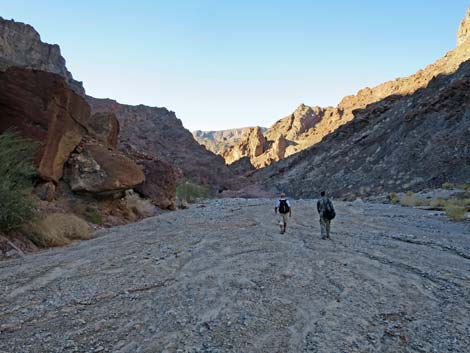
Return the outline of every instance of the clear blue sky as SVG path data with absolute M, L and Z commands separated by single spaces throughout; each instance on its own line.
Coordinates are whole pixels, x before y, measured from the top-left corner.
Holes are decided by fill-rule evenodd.
M 59 44 L 69 69 L 76 79 L 83 81 L 88 94 L 98 97 L 109 97 L 124 103 L 163 106 L 176 112 L 187 128 L 208 130 L 255 125 L 269 126 L 278 119 L 290 113 L 301 103 L 324 106 L 337 104 L 343 96 L 353 94 L 359 89 L 412 73 L 436 60 L 454 47 L 458 26 L 466 11 L 469 0 L 406 0 L 384 1 L 369 0 L 287 1 L 245 0 L 109 1 L 105 0 L 57 1 L 0 0 L 0 16 L 28 23 L 39 31 L 44 42 Z

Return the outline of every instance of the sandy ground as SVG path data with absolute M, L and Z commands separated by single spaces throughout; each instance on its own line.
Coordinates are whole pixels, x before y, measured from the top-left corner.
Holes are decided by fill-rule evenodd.
M 211 201 L 137 223 L 100 232 L 96 239 L 0 263 L 0 352 L 244 352 L 280 352 L 470 352 L 470 223 L 450 223 L 440 213 L 379 204 L 337 203 L 337 217 L 332 226 L 332 241 L 320 240 L 318 219 L 314 211 L 314 201 L 293 201 L 294 207 L 287 234 L 281 236 L 273 212 L 274 201 L 265 199 L 226 199 Z

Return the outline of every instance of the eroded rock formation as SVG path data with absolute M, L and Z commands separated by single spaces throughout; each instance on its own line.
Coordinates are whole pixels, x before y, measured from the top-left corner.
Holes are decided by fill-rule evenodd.
M 470 61 L 465 61 L 455 73 L 438 75 L 425 86 L 410 94 L 395 94 L 351 112 L 352 119 L 327 136 L 319 143 L 314 146 L 269 167 L 257 173 L 255 178 L 265 184 L 299 197 L 314 197 L 322 190 L 329 190 L 333 195 L 351 197 L 375 195 L 385 192 L 412 191 L 440 187 L 444 183 L 465 184 L 470 178 Z
M 247 134 L 233 145 L 228 147 L 221 153 L 229 165 L 242 157 L 248 157 L 252 165 L 258 168 L 262 168 L 279 160 L 297 153 L 317 144 L 324 138 L 355 117 L 354 111 L 376 103 L 375 108 L 378 114 L 384 105 L 379 102 L 396 95 L 404 96 L 413 94 L 419 90 L 426 87 L 435 78 L 440 75 L 448 75 L 454 73 L 462 63 L 470 59 L 470 45 L 468 39 L 470 35 L 470 8 L 460 26 L 457 36 L 458 46 L 436 62 L 408 77 L 400 78 L 386 82 L 373 88 L 366 87 L 354 95 L 344 97 L 336 107 L 312 107 L 302 104 L 291 114 L 279 120 L 264 132 L 265 146 L 263 153 L 259 155 L 248 148 L 251 135 Z M 280 147 L 277 141 L 281 135 L 285 138 Z
M 9 68 L 4 72 L 0 72 L 0 133 L 8 129 L 17 129 L 25 136 L 39 143 L 39 151 L 37 160 L 38 172 L 42 179 L 57 183 L 63 175 L 63 167 L 69 156 L 87 133 L 88 120 L 90 113 L 90 108 L 86 101 L 72 90 L 61 76 L 47 72 L 21 68 Z
M 465 42 L 470 36 L 470 5 L 465 16 L 465 17 L 462 21 L 459 27 L 459 28 L 457 35 L 457 46 L 459 46 Z
M 176 117 L 175 113 L 164 108 L 150 107 L 142 105 L 134 106 L 122 104 L 110 99 L 99 99 L 91 97 L 86 97 L 94 113 L 105 112 L 111 112 L 115 114 L 120 123 L 120 143 L 123 149 L 136 151 L 151 156 L 169 163 L 175 167 L 177 176 L 181 179 L 188 179 L 220 189 L 231 186 L 234 175 L 226 166 L 223 158 L 212 153 L 197 143 L 190 132 L 184 128 L 180 120 Z
M 131 189 L 141 184 L 145 181 L 144 171 L 133 161 L 117 150 L 101 144 L 95 141 L 87 141 L 79 146 L 76 152 L 72 154 L 67 163 L 66 178 L 73 192 L 86 192 L 96 194 L 104 194 Z
M 89 134 L 95 138 L 103 143 L 112 147 L 117 147 L 120 128 L 119 123 L 114 113 L 106 112 L 93 114 L 89 120 L 88 126 L 89 130 Z
M 208 150 L 216 154 L 223 155 L 230 147 L 235 145 L 247 135 L 253 127 L 245 127 L 247 128 L 230 129 L 226 130 L 212 131 L 205 131 L 197 130 L 192 133 L 195 139 Z M 261 131 L 264 133 L 266 130 L 266 128 L 260 127 Z
M 12 20 L 6 20 L 0 17 L 0 70 L 4 70 L 9 67 L 14 66 L 29 68 L 55 73 L 65 78 L 70 87 L 77 93 L 84 96 L 85 92 L 82 83 L 73 79 L 72 74 L 66 69 L 65 60 L 62 56 L 58 45 L 53 45 L 42 42 L 39 34 L 32 26 Z

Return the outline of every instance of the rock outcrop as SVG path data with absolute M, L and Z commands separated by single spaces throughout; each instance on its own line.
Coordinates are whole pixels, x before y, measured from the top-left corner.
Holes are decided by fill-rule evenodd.
M 222 189 L 232 186 L 234 175 L 225 164 L 223 158 L 212 153 L 197 143 L 189 131 L 184 128 L 180 120 L 176 117 L 175 113 L 164 108 L 150 107 L 142 105 L 134 106 L 122 104 L 110 99 L 99 99 L 91 97 L 86 97 L 94 113 L 105 112 L 111 112 L 115 114 L 120 123 L 120 132 L 119 141 L 122 149 L 135 151 L 151 156 L 169 163 L 175 167 L 177 176 L 181 179 L 187 179 L 211 186 L 217 189 Z
M 411 94 L 395 94 L 351 112 L 353 117 L 350 122 L 343 125 L 314 146 L 269 167 L 256 174 L 255 178 L 266 185 L 275 187 L 297 197 L 313 197 L 325 189 L 337 196 L 355 197 L 394 191 L 417 191 L 426 188 L 440 187 L 444 183 L 465 184 L 470 180 L 470 61 L 465 61 L 455 73 L 438 75 L 424 87 Z
M 222 155 L 232 146 L 236 145 L 240 141 L 250 132 L 253 127 L 245 127 L 247 128 L 230 129 L 226 130 L 212 131 L 205 131 L 197 130 L 192 133 L 196 141 L 202 145 L 207 149 L 212 152 L 216 154 Z M 261 126 L 260 130 L 264 133 L 267 129 Z
M 89 120 L 88 129 L 89 127 L 89 135 L 90 135 L 103 143 L 112 147 L 117 147 L 120 128 L 119 123 L 114 113 L 105 112 L 101 113 L 97 113 L 93 114 Z
M 66 179 L 73 192 L 84 192 L 96 194 L 106 194 L 133 188 L 143 183 L 145 179 L 142 169 L 133 161 L 117 150 L 111 148 L 94 141 L 87 141 L 79 146 L 77 150 L 69 159 L 67 163 L 66 174 Z
M 319 111 L 321 118 L 312 129 L 305 131 L 300 138 L 311 142 L 313 146 L 257 174 L 258 180 L 301 197 L 315 196 L 320 189 L 329 189 L 335 195 L 367 195 L 390 191 L 418 190 L 428 187 L 439 187 L 446 182 L 467 184 L 470 179 L 470 94 L 470 41 L 466 39 L 470 22 L 470 10 L 459 28 L 459 45 L 442 58 L 411 76 L 384 83 L 374 88 L 361 89 L 357 95 L 345 97 L 336 108 L 327 108 Z
M 138 192 L 146 197 L 150 198 L 155 205 L 162 209 L 175 210 L 176 208 L 176 180 L 177 180 L 174 169 L 169 163 L 156 159 L 148 159 L 144 160 L 140 160 L 139 163 L 143 168 L 145 176 L 145 182 L 135 188 Z
M 82 83 L 73 79 L 72 74 L 66 69 L 65 60 L 61 55 L 60 49 L 58 45 L 53 45 L 42 42 L 39 34 L 32 26 L 12 20 L 6 20 L 0 17 L 0 70 L 4 70 L 9 67 L 13 66 L 29 68 L 55 73 L 65 78 L 67 82 L 74 91 L 80 95 L 84 96 L 85 92 Z
M 86 134 L 90 108 L 86 101 L 80 96 L 70 89 L 65 80 L 59 75 L 46 72 L 20 68 L 9 68 L 4 72 L 0 72 L 0 133 L 8 129 L 17 129 L 25 136 L 39 143 L 39 150 L 37 160 L 38 173 L 42 179 L 56 183 L 60 180 L 63 174 L 63 167 L 72 152 Z
M 459 46 L 463 44 L 470 36 L 470 5 L 465 16 L 465 17 L 461 22 L 457 35 L 457 46 Z

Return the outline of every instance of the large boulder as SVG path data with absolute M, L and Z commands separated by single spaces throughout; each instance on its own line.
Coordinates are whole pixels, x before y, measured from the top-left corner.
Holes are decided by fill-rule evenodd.
M 72 154 L 67 164 L 66 173 L 66 179 L 73 192 L 82 192 L 98 194 L 106 194 L 133 188 L 144 182 L 145 178 L 143 171 L 135 162 L 127 157 L 119 151 L 103 145 L 95 141 L 89 141 L 84 143 L 77 149 L 77 153 Z
M 90 108 L 86 101 L 72 90 L 61 76 L 46 72 L 20 68 L 9 68 L 6 72 L 0 72 L 0 133 L 13 128 L 17 130 L 23 135 L 39 143 L 39 149 L 36 161 L 39 176 L 45 180 L 57 183 L 63 174 L 63 167 L 68 158 L 87 132 L 87 124 L 90 113 Z
M 176 178 L 174 169 L 169 163 L 156 159 L 151 159 L 149 160 L 143 160 L 138 163 L 144 167 L 145 178 L 145 182 L 137 187 L 136 190 L 143 195 L 150 198 L 155 205 L 162 209 L 167 209 L 172 210 L 176 209 Z
M 117 119 L 115 114 L 110 112 L 94 113 L 89 121 L 89 134 L 101 142 L 105 144 L 113 147 L 117 146 L 120 128 L 119 123 Z

